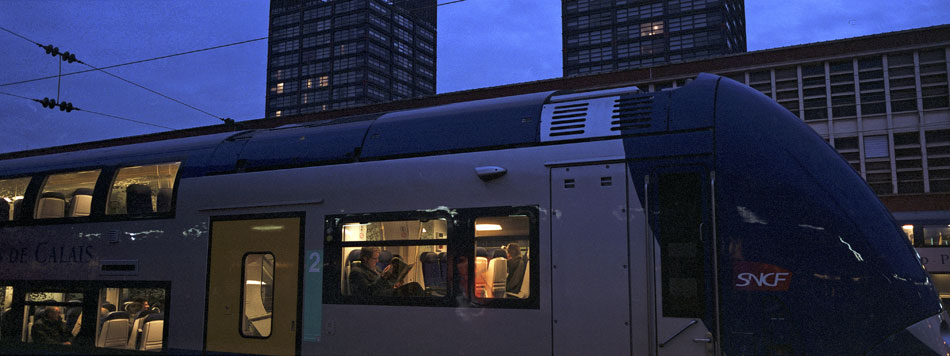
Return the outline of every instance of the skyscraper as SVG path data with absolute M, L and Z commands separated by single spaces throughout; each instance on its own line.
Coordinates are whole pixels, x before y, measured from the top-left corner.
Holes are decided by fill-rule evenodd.
M 436 48 L 436 0 L 271 0 L 267 73 L 266 116 L 271 117 L 315 112 L 430 95 L 435 94 Z
M 744 0 L 562 0 L 563 76 L 573 76 L 614 71 L 687 61 L 746 51 Z

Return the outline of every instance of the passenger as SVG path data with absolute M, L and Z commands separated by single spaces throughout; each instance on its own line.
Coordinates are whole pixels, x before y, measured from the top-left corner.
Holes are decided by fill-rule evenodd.
M 393 266 L 389 265 L 381 272 L 376 270 L 380 252 L 378 248 L 374 247 L 362 247 L 360 253 L 360 257 L 361 263 L 352 265 L 349 277 L 350 287 L 353 295 L 362 297 L 379 296 L 418 296 L 423 295 L 423 291 L 420 285 L 415 282 L 404 284 L 399 281 L 393 281 Z
M 525 262 L 521 256 L 520 247 L 517 243 L 509 243 L 506 249 L 508 259 L 507 263 L 506 292 L 518 293 L 520 291 L 524 276 Z
M 38 314 L 39 319 L 34 322 L 31 331 L 32 338 L 34 343 L 49 344 L 59 344 L 70 345 L 70 333 L 66 330 L 66 325 L 62 318 L 62 311 L 60 307 L 56 306 L 48 306 Z

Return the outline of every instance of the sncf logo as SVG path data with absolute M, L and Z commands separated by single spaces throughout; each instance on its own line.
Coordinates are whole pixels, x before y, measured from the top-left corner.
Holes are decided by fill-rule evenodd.
M 780 267 L 768 264 L 755 262 L 742 262 L 736 262 L 734 269 L 734 279 L 733 284 L 736 290 L 761 291 L 786 291 L 789 289 L 792 273 Z

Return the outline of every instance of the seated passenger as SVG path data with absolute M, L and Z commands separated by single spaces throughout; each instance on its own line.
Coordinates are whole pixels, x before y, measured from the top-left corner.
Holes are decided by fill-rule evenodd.
M 60 307 L 56 306 L 50 306 L 45 308 L 37 314 L 37 319 L 34 323 L 31 330 L 32 339 L 34 343 L 49 344 L 59 344 L 70 345 L 70 332 L 66 330 L 66 325 L 62 318 L 62 311 Z
M 509 292 L 516 293 L 520 291 L 524 276 L 525 266 L 526 268 L 525 262 L 521 256 L 520 247 L 517 243 L 509 243 L 506 249 L 508 258 L 507 267 L 508 272 L 506 282 L 506 291 Z
M 418 283 L 414 282 L 406 284 L 395 280 L 392 263 L 381 272 L 376 270 L 380 252 L 378 248 L 374 247 L 363 247 L 360 251 L 360 257 L 361 263 L 352 265 L 349 277 L 350 289 L 353 295 L 362 297 L 379 296 L 416 296 L 423 295 L 423 291 L 421 287 Z

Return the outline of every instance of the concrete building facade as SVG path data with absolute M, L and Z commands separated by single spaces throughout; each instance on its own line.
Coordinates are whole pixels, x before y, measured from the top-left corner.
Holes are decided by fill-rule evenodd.
M 426 96 L 435 95 L 436 49 L 436 0 L 271 0 L 267 72 L 266 117 L 274 117 L 309 113 Z

